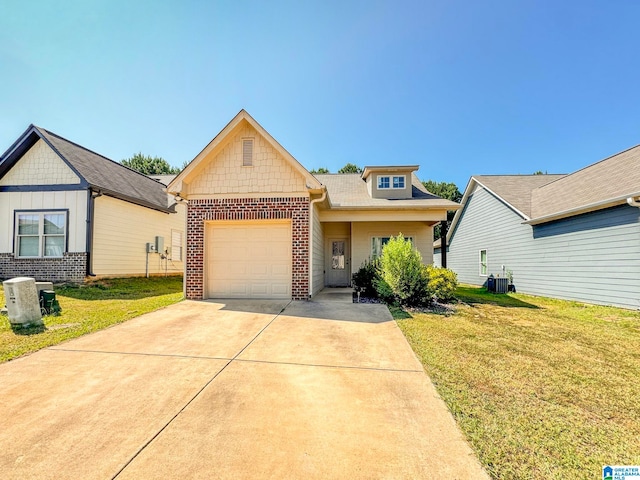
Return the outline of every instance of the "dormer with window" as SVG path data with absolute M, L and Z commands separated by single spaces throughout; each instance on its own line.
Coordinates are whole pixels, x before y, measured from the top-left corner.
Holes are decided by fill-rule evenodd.
M 366 167 L 362 174 L 363 180 L 367 183 L 367 187 L 369 194 L 372 198 L 397 199 L 408 199 L 412 198 L 412 173 L 418 169 L 417 165 L 409 166 L 388 166 Z

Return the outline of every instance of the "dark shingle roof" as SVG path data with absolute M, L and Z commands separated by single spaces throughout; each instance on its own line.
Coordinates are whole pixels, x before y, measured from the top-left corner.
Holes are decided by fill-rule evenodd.
M 168 197 L 164 187 L 161 183 L 77 144 L 43 128 L 30 126 L 25 133 L 2 157 L 0 176 L 9 168 L 37 141 L 38 137 L 43 139 L 89 186 L 106 194 L 117 198 L 161 211 L 170 211 Z

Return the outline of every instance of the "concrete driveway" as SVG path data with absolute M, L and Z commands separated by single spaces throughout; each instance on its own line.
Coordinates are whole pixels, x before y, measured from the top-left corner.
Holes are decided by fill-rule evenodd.
M 0 365 L 0 471 L 3 479 L 102 479 L 323 478 L 415 479 L 419 478 L 488 479 L 385 306 L 343 303 L 321 296 L 314 302 L 234 301 L 223 303 L 186 301 L 108 329 Z

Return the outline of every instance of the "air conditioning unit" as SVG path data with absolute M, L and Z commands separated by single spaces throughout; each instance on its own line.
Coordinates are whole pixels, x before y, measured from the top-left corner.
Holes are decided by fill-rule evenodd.
M 507 293 L 508 291 L 508 278 L 504 278 L 498 277 L 499 278 L 495 278 L 495 293 Z

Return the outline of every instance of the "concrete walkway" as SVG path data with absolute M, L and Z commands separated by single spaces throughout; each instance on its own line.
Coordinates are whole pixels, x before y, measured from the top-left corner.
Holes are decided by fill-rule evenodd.
M 280 478 L 285 479 L 372 478 L 415 479 L 419 478 L 488 479 L 385 306 L 353 304 L 320 296 L 313 302 L 231 301 L 224 303 L 186 301 L 94 334 L 0 365 L 0 471 L 3 479 L 113 479 Z

